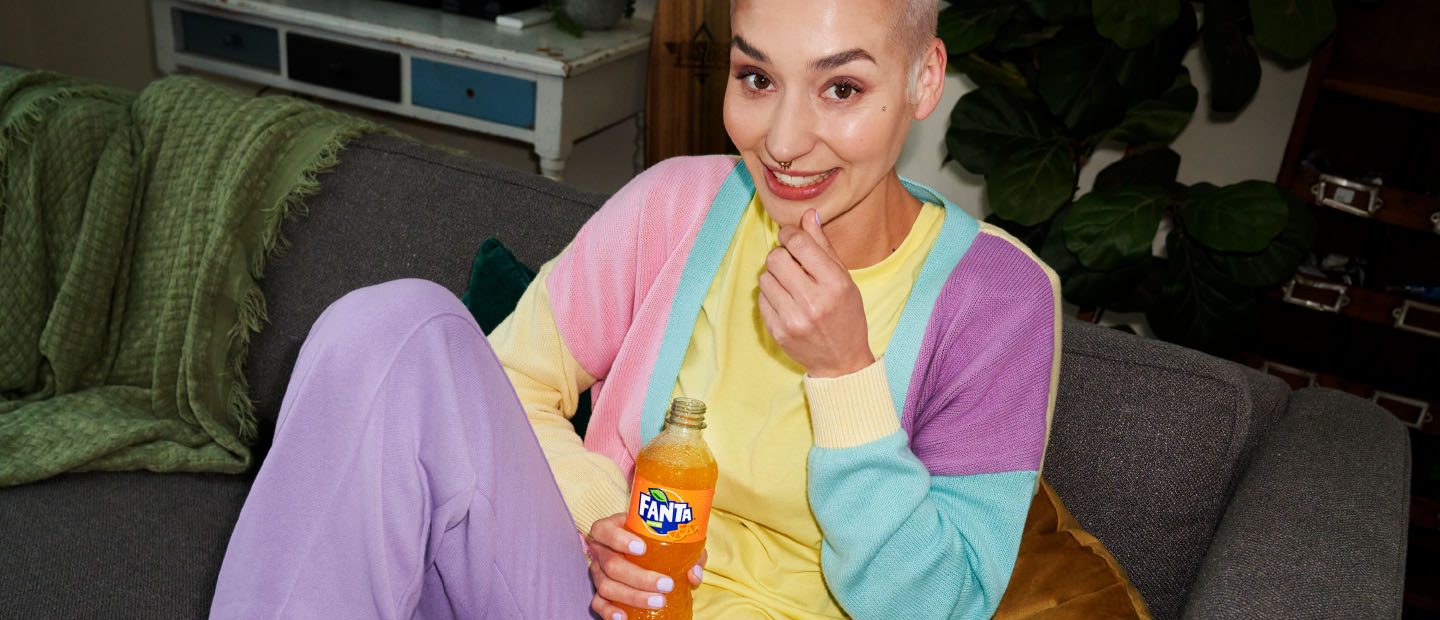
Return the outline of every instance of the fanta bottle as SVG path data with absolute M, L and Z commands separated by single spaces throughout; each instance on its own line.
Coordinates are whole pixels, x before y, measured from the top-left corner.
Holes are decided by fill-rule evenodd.
M 664 430 L 641 450 L 637 458 L 626 528 L 645 539 L 646 549 L 644 555 L 628 557 L 637 565 L 669 576 L 675 584 L 661 610 L 635 609 L 621 604 L 629 620 L 689 620 L 692 616 L 692 598 L 687 573 L 697 564 L 704 547 L 711 503 L 718 474 L 717 465 L 703 437 L 705 404 L 698 399 L 676 398 L 671 403 Z

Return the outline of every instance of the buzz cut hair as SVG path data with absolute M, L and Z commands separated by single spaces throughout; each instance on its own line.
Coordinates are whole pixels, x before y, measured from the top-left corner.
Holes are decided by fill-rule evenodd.
M 907 95 L 913 101 L 917 97 L 916 88 L 919 76 L 925 64 L 925 55 L 936 34 L 941 0 L 890 0 L 893 5 L 891 27 L 896 42 L 904 54 L 910 57 L 911 61 L 907 83 Z M 730 9 L 732 14 L 739 0 L 730 0 Z

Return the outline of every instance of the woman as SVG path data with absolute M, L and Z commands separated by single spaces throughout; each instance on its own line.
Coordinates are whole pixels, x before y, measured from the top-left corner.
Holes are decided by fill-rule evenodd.
M 893 168 L 911 123 L 932 113 L 943 91 L 946 56 L 935 30 L 936 0 L 739 0 L 732 4 L 731 76 L 724 107 L 725 125 L 742 158 L 682 158 L 661 163 L 626 185 L 591 219 L 563 254 L 544 266 L 512 316 L 486 341 L 454 296 L 435 285 L 407 280 L 356 291 L 337 302 L 316 322 L 295 369 L 270 452 L 231 540 L 212 611 L 215 617 L 397 617 L 624 618 L 616 603 L 656 608 L 675 587 L 695 587 L 696 618 L 982 618 L 993 614 L 1008 581 L 1045 446 L 1058 366 L 1058 294 L 1055 276 L 1017 242 L 971 218 L 932 191 L 900 180 Z M 637 567 L 627 557 L 644 553 L 644 541 L 621 528 L 636 453 L 658 430 L 666 402 L 680 393 L 709 402 L 707 439 L 721 467 L 704 558 L 685 585 Z M 594 393 L 594 414 L 582 444 L 567 420 L 587 387 Z

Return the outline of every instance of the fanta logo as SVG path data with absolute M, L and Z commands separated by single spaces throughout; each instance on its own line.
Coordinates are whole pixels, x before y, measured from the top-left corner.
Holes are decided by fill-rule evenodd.
M 685 503 L 676 492 L 651 487 L 646 494 L 640 494 L 637 510 L 637 515 L 651 531 L 658 535 L 667 535 L 682 525 L 688 524 L 694 519 L 690 505 Z

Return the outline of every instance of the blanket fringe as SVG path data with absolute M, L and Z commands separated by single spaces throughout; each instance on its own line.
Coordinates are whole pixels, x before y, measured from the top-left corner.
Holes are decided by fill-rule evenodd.
M 249 270 L 253 280 L 248 286 L 238 312 L 239 319 L 229 335 L 231 356 L 229 366 L 235 378 L 230 390 L 229 407 L 236 423 L 238 437 L 247 445 L 255 440 L 258 430 L 248 379 L 244 371 L 252 337 L 268 323 L 266 302 L 259 283 L 269 260 L 282 258 L 290 245 L 282 230 L 286 222 L 297 220 L 309 214 L 305 200 L 321 190 L 320 176 L 332 172 L 339 161 L 339 153 L 349 141 L 370 133 L 400 134 L 378 126 L 357 127 L 336 128 L 315 158 L 300 175 L 300 180 L 289 193 L 273 205 L 264 207 L 268 223 L 261 232 L 261 247 L 250 258 Z

